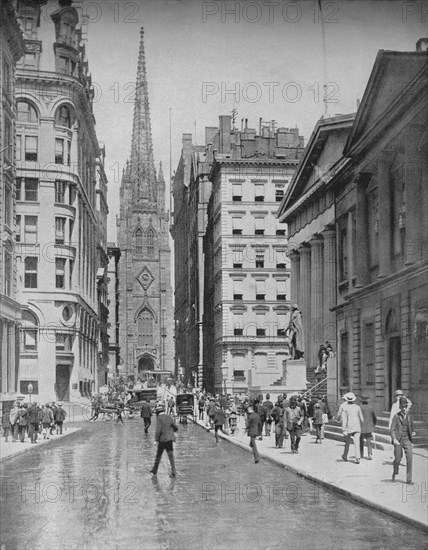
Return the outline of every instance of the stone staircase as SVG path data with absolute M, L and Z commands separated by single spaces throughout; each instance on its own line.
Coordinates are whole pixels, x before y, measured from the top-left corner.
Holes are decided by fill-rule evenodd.
M 380 449 L 387 449 L 391 444 L 391 439 L 388 428 L 389 418 L 389 412 L 383 412 L 379 415 L 377 415 L 377 423 L 374 434 L 374 438 L 376 443 L 376 447 Z M 416 431 L 416 435 L 414 438 L 414 447 L 428 449 L 428 424 L 426 421 L 414 420 L 414 430 Z M 343 441 L 343 436 L 341 423 L 333 420 L 326 424 L 324 429 L 326 438 L 341 441 Z M 315 435 L 315 431 L 310 432 Z

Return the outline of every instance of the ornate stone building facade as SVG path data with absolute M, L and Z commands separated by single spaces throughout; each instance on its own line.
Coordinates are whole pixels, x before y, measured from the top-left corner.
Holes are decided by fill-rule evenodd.
M 1 230 L 0 247 L 0 404 L 13 400 L 19 390 L 19 324 L 21 317 L 21 309 L 17 299 L 17 286 L 15 226 L 16 216 L 15 185 L 15 140 L 16 118 L 15 95 L 15 72 L 16 64 L 24 53 L 24 43 L 22 34 L 11 2 L 3 1 L 0 7 L 0 61 L 1 65 L 0 84 L 0 226 Z
M 18 66 L 16 95 L 17 109 L 17 178 L 16 189 L 17 211 L 16 222 L 19 296 L 22 304 L 21 374 L 20 391 L 26 395 L 31 382 L 37 401 L 75 401 L 88 398 L 98 388 L 99 340 L 106 332 L 106 327 L 99 324 L 100 309 L 106 298 L 101 287 L 97 288 L 97 273 L 106 266 L 106 247 L 105 226 L 107 185 L 104 172 L 104 158 L 98 143 L 93 112 L 94 93 L 81 32 L 82 17 L 81 2 L 64 1 L 48 2 L 25 0 L 19 2 L 18 15 L 25 35 L 25 54 Z
M 131 150 L 131 157 L 124 170 L 120 192 L 120 216 L 118 220 L 118 244 L 121 254 L 119 278 L 120 286 L 120 307 L 119 312 L 121 358 L 123 362 L 121 370 L 128 375 L 143 379 L 148 372 L 173 372 L 173 329 L 172 290 L 170 280 L 170 249 L 168 239 L 169 216 L 165 208 L 165 184 L 161 165 L 157 175 L 155 169 L 152 142 L 143 30 L 141 30 L 141 40 L 138 62 Z

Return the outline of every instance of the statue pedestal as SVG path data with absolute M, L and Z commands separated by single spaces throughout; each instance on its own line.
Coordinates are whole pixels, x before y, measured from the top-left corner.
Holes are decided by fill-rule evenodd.
M 283 376 L 283 383 L 287 391 L 301 391 L 306 389 L 308 382 L 306 378 L 306 361 L 303 359 L 296 360 L 288 359 L 285 366 L 285 376 Z

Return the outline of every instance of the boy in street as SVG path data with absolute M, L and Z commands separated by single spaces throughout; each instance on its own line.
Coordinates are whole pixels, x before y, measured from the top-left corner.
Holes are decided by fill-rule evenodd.
M 398 475 L 400 462 L 404 451 L 406 455 L 406 484 L 412 484 L 412 444 L 415 433 L 413 430 L 413 422 L 411 417 L 408 412 L 409 403 L 406 397 L 402 396 L 399 400 L 400 411 L 393 417 L 390 431 L 394 446 L 394 457 L 392 481 L 395 481 L 395 477 Z

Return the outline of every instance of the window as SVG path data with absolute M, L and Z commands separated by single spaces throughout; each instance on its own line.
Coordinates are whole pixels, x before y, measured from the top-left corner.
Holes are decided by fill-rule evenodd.
M 25 136 L 25 161 L 29 161 L 34 162 L 38 160 L 38 137 L 34 136 Z
M 266 336 L 265 321 L 265 314 L 261 314 L 257 313 L 256 316 L 256 324 L 257 322 L 256 331 L 256 335 L 260 337 L 262 337 Z
M 255 220 L 255 234 L 258 235 L 264 235 L 265 231 L 264 224 L 265 226 L 264 218 L 262 217 L 256 217 Z
M 256 280 L 256 300 L 265 300 L 266 289 L 265 286 L 265 280 Z
M 5 115 L 4 120 L 4 139 L 3 141 L 4 145 L 2 148 L 3 154 L 4 152 L 5 157 L 11 161 L 13 160 L 13 129 L 11 120 Z
M 280 301 L 286 301 L 287 296 L 286 295 L 286 281 L 284 280 L 277 280 L 277 300 Z
M 62 258 L 56 258 L 55 261 L 55 282 L 56 288 L 60 289 L 64 289 L 65 287 L 65 266 L 66 260 Z
M 153 256 L 154 254 L 154 231 L 151 229 L 149 229 L 147 233 L 147 251 L 149 256 Z
M 242 184 L 240 183 L 233 183 L 232 186 L 232 200 L 235 202 L 241 202 L 242 200 Z
M 71 128 L 72 124 L 72 120 L 70 108 L 66 105 L 62 105 L 56 110 L 55 115 L 55 124 L 61 126 L 68 127 L 66 128 Z
M 279 269 L 286 269 L 286 264 L 285 257 L 286 259 L 286 254 L 285 250 L 276 250 L 276 268 Z
M 234 326 L 234 335 L 237 336 L 242 336 L 243 334 L 243 314 L 237 313 L 238 314 L 234 314 L 233 320 Z
M 69 222 L 69 243 L 71 247 L 73 242 L 73 237 L 74 221 L 70 219 Z
M 67 352 L 71 351 L 72 347 L 72 336 L 71 334 L 63 333 L 58 333 L 57 331 L 56 336 L 56 350 L 59 351 L 65 351 Z
M 24 123 L 38 123 L 38 116 L 35 107 L 26 101 L 17 101 L 17 121 Z
M 13 259 L 12 254 L 9 250 L 5 249 L 4 256 L 4 295 L 12 297 L 13 279 Z
M 60 204 L 64 204 L 65 203 L 66 183 L 61 181 L 56 180 L 58 181 L 55 181 L 55 202 Z
M 37 244 L 37 232 L 38 220 L 37 216 L 24 216 L 24 242 L 27 244 Z
M 348 236 L 346 222 L 346 216 L 339 222 L 339 282 L 346 281 L 348 278 Z
M 75 62 L 68 57 L 62 56 L 58 56 L 58 65 L 57 72 L 59 72 L 66 75 L 72 76 L 74 75 L 75 67 Z
M 233 280 L 233 299 L 236 300 L 243 300 L 243 281 L 241 280 Z
M 138 321 L 138 343 L 140 347 L 146 345 L 152 348 L 153 344 L 153 334 L 154 326 L 153 328 L 154 320 L 152 315 L 149 311 L 145 310 L 139 315 Z
M 13 218 L 13 204 L 12 189 L 9 183 L 5 181 L 4 190 L 4 223 L 10 228 L 12 228 Z
M 258 202 L 263 202 L 265 198 L 265 196 L 264 183 L 256 183 L 255 186 L 255 201 Z
M 38 342 L 38 320 L 34 314 L 27 310 L 22 311 L 22 331 L 23 347 L 23 351 L 36 351 Z
M 243 249 L 241 248 L 235 248 L 233 251 L 233 267 L 236 268 L 241 269 L 243 266 Z
M 16 201 L 38 201 L 38 180 L 33 178 L 16 178 Z
M 279 236 L 285 236 L 286 232 L 285 229 L 277 229 L 276 231 L 276 235 Z
M 64 153 L 65 152 L 64 147 L 65 143 L 64 139 L 59 139 L 58 137 L 55 141 L 55 163 L 58 164 L 65 164 L 65 160 Z
M 256 252 L 255 267 L 258 268 L 264 268 L 264 252 Z
M 65 229 L 66 219 L 61 217 L 56 217 L 55 220 L 55 243 L 58 244 L 64 244 L 65 242 Z
M 3 64 L 3 94 L 9 98 L 9 101 L 11 98 L 13 93 L 12 80 L 12 70 L 11 65 L 4 57 L 3 59 L 4 63 Z
M 74 260 L 70 260 L 69 263 L 69 289 L 71 290 L 73 286 L 72 283 L 72 279 L 74 267 Z
M 22 159 L 22 136 L 17 134 L 16 135 L 16 152 L 15 150 L 16 157 L 16 161 L 21 161 Z
M 348 360 L 348 332 L 342 332 L 340 336 L 340 385 L 343 386 L 347 386 L 348 384 L 349 373 Z
M 25 288 L 37 288 L 37 279 L 38 261 L 37 257 L 26 257 L 24 262 L 25 268 L 24 280 Z
M 232 217 L 232 234 L 237 235 L 242 235 L 242 217 Z
M 16 215 L 16 233 L 15 238 L 16 242 L 21 242 L 21 215 Z
M 245 370 L 234 370 L 233 373 L 234 380 L 241 381 L 245 380 Z
M 142 254 L 143 252 L 143 234 L 141 229 L 139 227 L 135 232 L 135 239 L 136 253 L 138 254 Z
M 370 385 L 374 385 L 375 381 L 375 358 L 374 335 L 374 323 L 366 323 L 364 326 L 364 375 L 363 384 Z
M 284 196 L 284 189 L 285 188 L 276 186 L 275 191 L 275 198 L 276 202 L 281 202 Z
M 285 313 L 277 313 L 277 336 L 286 336 L 286 319 L 287 317 Z

